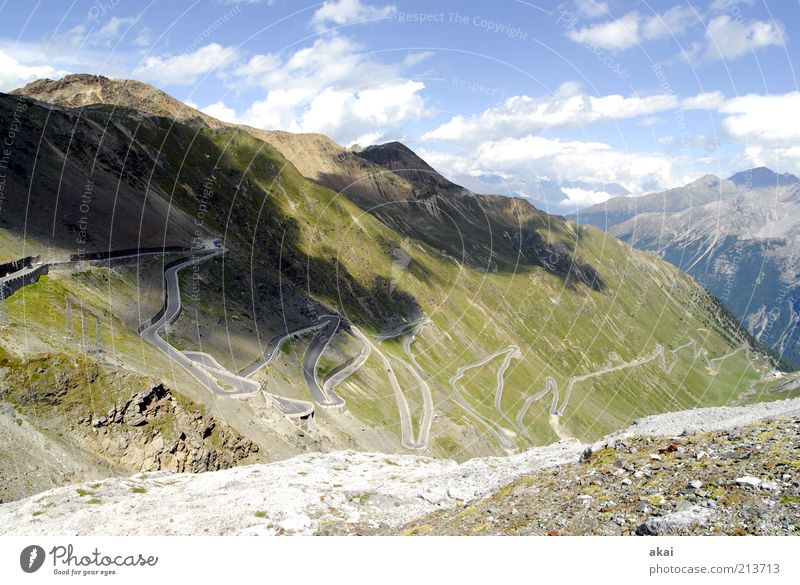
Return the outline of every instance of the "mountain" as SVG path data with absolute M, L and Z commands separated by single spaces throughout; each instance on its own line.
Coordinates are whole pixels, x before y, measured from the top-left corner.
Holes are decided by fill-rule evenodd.
M 736 173 L 727 179 L 739 187 L 758 188 L 781 187 L 797 184 L 800 180 L 796 177 L 788 173 L 778 174 L 771 170 L 763 166 Z
M 148 84 L 133 80 L 116 80 L 101 76 L 82 74 L 71 74 L 59 80 L 42 79 L 34 81 L 21 88 L 11 92 L 12 95 L 27 96 L 42 102 L 72 109 L 90 106 L 117 106 L 142 112 L 155 116 L 180 120 L 184 122 L 199 122 L 214 128 L 223 127 L 223 123 L 191 107 Z
M 200 434 L 206 456 L 232 462 L 236 457 L 211 448 L 254 444 L 260 458 L 271 461 L 307 451 L 354 449 L 399 453 L 414 449 L 430 455 L 460 459 L 521 450 L 569 436 L 591 441 L 639 416 L 683 408 L 784 398 L 797 388 L 777 385 L 772 367 L 730 315 L 696 283 L 669 264 L 592 228 L 540 211 L 523 199 L 477 194 L 446 179 L 400 142 L 348 150 L 322 135 L 266 131 L 218 122 L 141 83 L 81 75 L 36 82 L 0 99 L 4 128 L 13 122 L 17 107 L 26 109 L 6 185 L 8 196 L 0 214 L 0 251 L 4 263 L 37 254 L 45 261 L 82 251 L 73 225 L 86 234 L 88 251 L 170 247 L 165 254 L 112 262 L 53 264 L 49 273 L 5 299 L 1 357 L 5 383 L 12 389 L 1 396 L 18 444 L 67 443 L 82 465 L 103 459 L 115 474 L 169 467 L 182 448 L 176 415 L 161 399 L 144 401 L 155 413 L 132 431 L 119 413 L 132 397 L 164 386 L 185 408 L 231 425 L 220 440 L 219 424 Z M 138 334 L 163 313 L 164 269 L 185 258 L 197 241 L 218 240 L 223 248 L 180 272 L 181 311 L 161 333 L 174 352 L 166 355 Z M 235 398 L 215 395 L 172 356 L 192 353 L 226 393 L 255 384 L 257 390 Z M 288 419 L 279 406 L 287 401 L 312 405 L 313 420 Z M 232 375 L 260 359 L 269 350 L 269 364 L 244 382 Z M 312 393 L 334 381 L 340 402 L 324 405 Z M 37 451 L 25 448 L 31 475 L 37 472 Z M 57 363 L 64 374 L 39 372 L 48 363 Z M 83 186 L 93 184 L 91 196 L 83 198 Z M 36 428 L 56 430 L 30 437 Z M 332 335 L 327 323 L 342 323 Z
M 639 214 L 679 212 L 695 206 L 709 203 L 731 192 L 734 186 L 727 184 L 721 184 L 719 179 L 712 175 L 707 175 L 683 187 L 672 189 L 662 192 L 636 197 L 624 196 L 611 198 L 604 202 L 581 210 L 570 216 L 584 224 L 596 226 L 604 229 L 622 223 Z
M 600 227 L 641 249 L 652 251 L 688 273 L 723 302 L 757 339 L 796 368 L 800 363 L 800 292 L 798 278 L 800 267 L 796 251 L 800 242 L 800 179 L 790 174 L 778 174 L 764 167 L 738 172 L 725 180 L 707 176 L 683 187 L 635 198 L 616 198 L 581 211 L 574 218 L 581 223 Z

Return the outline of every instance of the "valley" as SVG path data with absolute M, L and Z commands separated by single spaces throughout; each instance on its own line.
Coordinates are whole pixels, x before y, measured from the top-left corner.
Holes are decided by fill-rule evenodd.
M 304 453 L 348 449 L 392 455 L 409 452 L 463 462 L 474 457 L 517 454 L 564 439 L 592 442 L 642 416 L 697 407 L 780 400 L 796 395 L 799 389 L 774 377 L 777 365 L 712 297 L 674 266 L 595 229 L 538 210 L 522 199 L 476 194 L 447 180 L 400 142 L 348 150 L 323 136 L 265 131 L 216 121 L 139 82 L 78 75 L 59 81 L 42 80 L 0 99 L 0 113 L 25 98 L 30 136 L 18 140 L 16 180 L 9 183 L 9 202 L 0 218 L 0 252 L 4 263 L 39 255 L 50 271 L 3 300 L 2 352 L 3 401 L 23 423 L 5 425 L 2 432 L 25 448 L 34 475 L 53 463 L 25 438 L 31 429 L 98 476 L 159 470 L 163 456 L 139 459 L 102 453 L 112 470 L 98 471 L 97 454 L 75 429 L 77 420 L 107 417 L 133 396 L 162 385 L 256 447 L 246 457 L 275 462 Z M 142 449 L 157 437 L 181 435 L 175 413 L 143 422 Z M 93 374 L 63 381 L 38 365 L 54 359 Z M 81 230 L 81 197 L 88 180 L 94 186 L 88 224 L 97 228 Z M 43 489 L 22 473 L 7 493 L 17 498 Z M 83 470 L 52 477 L 53 485 L 82 479 Z M 111 257 L 110 252 L 145 248 L 163 251 Z M 13 462 L 0 462 L 3 477 L 14 478 Z M 44 187 L 51 184 L 64 190 L 56 201 Z M 119 428 L 101 424 L 112 443 Z M 197 249 L 201 242 L 219 241 L 219 248 Z M 60 266 L 56 259 L 76 255 L 81 257 Z M 28 194 L 26 176 L 38 187 Z M 39 135 L 47 152 L 36 150 Z M 110 379 L 101 389 L 93 380 Z M 86 235 L 85 250 L 75 243 Z

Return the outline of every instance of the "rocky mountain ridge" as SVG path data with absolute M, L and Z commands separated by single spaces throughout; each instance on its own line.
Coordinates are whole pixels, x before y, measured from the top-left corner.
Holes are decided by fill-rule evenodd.
M 738 172 L 725 180 L 712 176 L 704 177 L 683 187 L 639 197 L 614 198 L 602 204 L 580 211 L 575 217 L 578 222 L 597 226 L 641 249 L 653 252 L 685 271 L 724 302 L 734 315 L 744 323 L 756 339 L 786 361 L 785 367 L 793 368 L 800 364 L 800 260 L 797 253 L 800 241 L 800 179 L 787 173 L 779 174 L 764 167 Z

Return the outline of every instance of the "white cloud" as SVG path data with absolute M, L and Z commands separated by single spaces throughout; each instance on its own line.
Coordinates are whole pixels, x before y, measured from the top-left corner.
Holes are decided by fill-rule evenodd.
M 0 50 L 0 91 L 7 92 L 20 87 L 32 81 L 42 78 L 52 78 L 57 79 L 67 74 L 67 71 L 57 70 L 51 66 L 47 65 L 26 65 L 20 62 L 16 59 L 2 50 Z
M 753 0 L 713 0 L 710 5 L 709 9 L 714 12 L 727 12 L 731 11 L 734 7 L 740 4 L 745 4 L 750 6 L 753 4 Z
M 721 92 L 717 91 L 706 92 L 688 98 L 684 98 L 681 102 L 681 107 L 688 110 L 693 109 L 707 109 L 711 110 L 716 109 L 723 104 L 725 98 Z
M 238 123 L 238 119 L 235 110 L 226 106 L 222 100 L 199 109 L 204 113 L 225 122 L 232 123 Z M 194 104 L 192 107 L 198 108 Z
M 98 42 L 103 43 L 110 41 L 117 40 L 120 35 L 124 33 L 123 28 L 128 27 L 137 21 L 137 17 L 124 17 L 120 18 L 116 17 L 112 17 L 109 21 L 102 26 L 97 32 L 92 32 L 90 38 Z
M 607 2 L 599 0 L 576 0 L 576 7 L 579 14 L 587 18 L 597 18 L 608 14 L 609 7 Z
M 338 26 L 391 17 L 396 13 L 397 9 L 395 5 L 377 6 L 366 5 L 359 0 L 326 0 L 323 4 L 314 14 L 310 22 L 319 32 L 333 25 Z
M 543 178 L 559 182 L 574 181 L 592 183 L 617 183 L 636 194 L 676 184 L 672 173 L 673 161 L 667 157 L 655 154 L 617 150 L 602 142 L 551 139 L 533 135 L 520 138 L 508 138 L 483 142 L 474 149 L 457 155 L 433 150 L 421 150 L 422 156 L 438 170 L 452 177 L 470 176 L 474 177 L 489 176 L 503 177 L 504 182 L 517 190 L 524 188 L 519 186 L 528 185 L 528 194 L 535 196 L 533 185 Z M 568 193 L 568 203 L 574 205 L 579 204 L 579 199 L 603 198 L 601 188 L 596 191 L 582 187 L 585 192 L 575 191 Z
M 94 26 L 90 28 L 83 24 L 78 25 L 68 30 L 64 33 L 53 37 L 52 42 L 56 45 L 66 45 L 74 48 L 83 47 L 109 47 L 118 42 L 123 35 L 127 34 L 131 26 L 139 19 L 133 16 L 129 17 L 119 17 L 113 16 L 100 27 Z
M 264 129 L 280 129 L 287 130 L 294 122 L 297 115 L 296 109 L 301 109 L 309 103 L 303 90 L 295 89 L 276 89 L 268 92 L 265 99 L 253 103 L 242 117 L 244 123 Z
M 675 108 L 678 104 L 677 98 L 669 93 L 645 97 L 613 95 L 598 97 L 582 94 L 576 84 L 569 82 L 561 86 L 554 96 L 542 97 L 514 96 L 505 100 L 502 104 L 470 117 L 458 116 L 423 135 L 423 140 L 453 141 L 470 143 L 488 137 L 506 136 L 518 137 L 550 129 L 576 127 L 597 122 L 604 122 L 647 115 Z
M 752 94 L 730 99 L 718 109 L 727 116 L 723 121 L 723 126 L 729 136 L 744 142 L 794 142 L 800 140 L 800 118 L 797 114 L 800 110 L 800 92 L 796 91 L 781 95 L 760 95 Z
M 327 87 L 347 87 L 368 86 L 373 83 L 379 83 L 400 77 L 405 69 L 417 64 L 430 54 L 422 52 L 409 53 L 403 62 L 395 64 L 381 62 L 364 50 L 363 46 L 347 37 L 334 35 L 318 39 L 311 46 L 302 48 L 287 56 L 274 54 L 261 54 L 253 56 L 248 62 L 238 67 L 233 73 L 241 78 L 240 87 L 246 89 L 256 86 L 271 90 L 290 88 L 300 93 L 308 100 Z
M 768 146 L 749 146 L 745 148 L 742 154 L 734 158 L 732 162 L 731 168 L 737 169 L 741 169 L 765 166 L 779 173 L 788 172 L 800 177 L 800 147 L 787 145 L 770 145 Z
M 166 84 L 182 85 L 195 83 L 199 77 L 210 72 L 232 65 L 238 57 L 237 49 L 230 47 L 224 47 L 216 43 L 213 43 L 202 47 L 191 53 L 162 57 L 148 57 L 143 65 L 137 68 L 134 72 L 135 77 Z
M 562 201 L 560 205 L 568 205 L 578 207 L 584 207 L 604 202 L 613 197 L 607 191 L 597 191 L 574 187 L 561 187 L 561 190 L 567 195 L 567 199 Z
M 326 134 L 337 134 L 345 143 L 364 142 L 371 136 L 375 136 L 375 132 L 363 133 L 364 128 L 386 128 L 392 126 L 399 120 L 412 120 L 419 119 L 423 112 L 423 100 L 418 94 L 425 86 L 420 82 L 408 80 L 379 87 L 360 90 L 355 92 L 327 89 L 314 98 L 299 120 L 294 123 L 292 129 L 301 132 L 320 132 Z
M 713 18 L 708 24 L 706 34 L 706 44 L 704 56 L 708 60 L 732 60 L 765 47 L 783 45 L 785 37 L 783 26 L 775 21 L 764 21 L 754 20 L 741 22 L 734 20 L 727 14 Z
M 655 13 L 649 16 L 644 16 L 635 11 L 630 12 L 621 17 L 578 29 L 569 30 L 566 35 L 574 41 L 602 49 L 613 51 L 624 51 L 645 42 L 682 36 L 686 33 L 695 25 L 701 22 L 698 13 L 690 6 L 676 5 L 661 13 Z
M 423 114 L 422 83 L 404 78 L 405 70 L 425 58 L 425 54 L 410 53 L 401 63 L 386 64 L 363 52 L 361 46 L 347 37 L 329 36 L 317 40 L 314 44 L 286 56 L 270 54 L 255 56 L 233 72 L 241 78 L 242 87 L 260 86 L 267 90 L 265 99 L 254 102 L 240 118 L 245 123 L 262 128 L 309 132 L 322 132 L 345 144 L 356 142 L 367 145 L 389 134 L 399 134 L 406 123 L 419 119 Z
M 624 50 L 639 44 L 639 15 L 635 12 L 631 12 L 618 19 L 579 29 L 568 31 L 568 35 L 573 41 L 595 47 L 611 50 Z
M 143 48 L 148 48 L 152 45 L 153 41 L 153 32 L 151 28 L 147 27 L 142 27 L 137 33 L 132 42 L 135 46 Z
M 642 37 L 647 40 L 655 40 L 659 39 L 679 36 L 685 33 L 692 24 L 698 22 L 698 16 L 693 9 L 687 6 L 677 5 L 662 13 L 654 15 L 643 22 L 642 27 Z

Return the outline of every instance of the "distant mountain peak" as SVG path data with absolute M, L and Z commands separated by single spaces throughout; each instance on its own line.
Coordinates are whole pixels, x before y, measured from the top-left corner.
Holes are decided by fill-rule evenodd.
M 793 175 L 788 173 L 779 174 L 764 166 L 760 166 L 733 174 L 728 180 L 741 187 L 758 188 L 783 186 L 800 183 L 800 179 Z
M 720 181 L 719 177 L 713 174 L 709 174 L 703 176 L 685 186 L 708 187 L 715 187 L 719 185 Z

